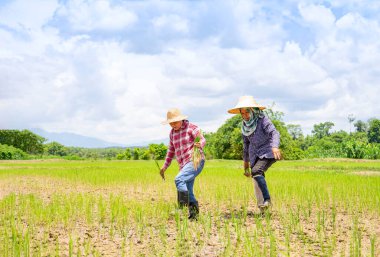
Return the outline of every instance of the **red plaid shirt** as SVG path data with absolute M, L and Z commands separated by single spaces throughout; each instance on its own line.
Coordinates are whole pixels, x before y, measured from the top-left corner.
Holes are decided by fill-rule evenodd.
M 190 160 L 191 162 L 191 158 L 193 151 L 194 141 L 200 131 L 199 127 L 191 123 L 187 120 L 184 120 L 180 129 L 176 131 L 172 129 L 169 136 L 170 140 L 163 169 L 166 170 L 170 165 L 174 156 L 175 156 L 178 162 L 181 170 Z M 201 148 L 201 155 L 204 160 L 204 154 L 202 149 L 203 149 L 206 143 L 205 139 L 202 134 L 200 138 Z

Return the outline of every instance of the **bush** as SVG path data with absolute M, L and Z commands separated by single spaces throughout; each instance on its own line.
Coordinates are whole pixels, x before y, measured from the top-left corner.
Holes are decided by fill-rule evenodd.
M 305 153 L 305 157 L 310 158 L 333 158 L 346 157 L 346 153 L 345 152 L 342 148 L 341 144 L 331 141 L 327 138 L 322 138 L 306 149 Z
M 119 160 L 125 160 L 126 158 L 125 154 L 119 153 L 118 155 L 117 153 L 116 159 Z
M 150 153 L 148 149 L 141 149 L 139 157 L 140 160 L 149 160 L 150 158 Z
M 343 148 L 346 154 L 346 157 L 351 158 L 357 159 L 361 159 L 364 158 L 367 144 L 363 143 L 363 142 L 351 140 L 346 142 Z
M 364 158 L 369 159 L 380 159 L 380 144 L 368 144 L 366 147 L 365 151 Z
M 162 143 L 160 144 L 149 144 L 149 150 L 148 154 L 152 155 L 152 159 L 160 160 L 164 160 L 167 152 L 167 146 L 166 146 Z
M 304 151 L 299 148 L 295 147 L 291 148 L 287 148 L 283 150 L 282 151 L 282 158 L 286 160 L 299 160 L 304 158 L 305 156 L 305 155 Z
M 282 158 L 286 160 L 296 160 L 303 159 L 304 157 L 304 153 L 301 148 L 297 145 L 297 141 L 292 138 L 287 129 L 284 122 L 278 120 L 274 120 L 272 121 L 277 130 L 280 134 L 280 147 L 282 155 Z
M 28 154 L 27 154 L 21 150 L 12 146 L 11 146 L 0 144 L 0 159 L 3 160 L 22 160 L 27 159 L 29 158 Z
M 63 159 L 68 160 L 84 160 L 84 158 L 82 158 L 76 155 L 71 155 L 67 156 L 64 156 Z

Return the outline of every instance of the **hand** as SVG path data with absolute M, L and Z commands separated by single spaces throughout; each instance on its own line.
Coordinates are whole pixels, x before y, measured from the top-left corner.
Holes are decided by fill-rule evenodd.
M 194 146 L 199 147 L 197 148 L 201 148 L 201 143 L 199 142 L 195 143 L 194 142 Z
M 244 174 L 244 176 L 248 177 L 252 176 L 251 175 L 249 168 L 246 168 Z
M 165 182 L 165 172 L 162 168 L 160 171 L 160 175 Z
M 281 158 L 281 153 L 279 149 L 277 148 L 272 148 L 272 150 L 274 157 L 276 160 L 280 160 Z

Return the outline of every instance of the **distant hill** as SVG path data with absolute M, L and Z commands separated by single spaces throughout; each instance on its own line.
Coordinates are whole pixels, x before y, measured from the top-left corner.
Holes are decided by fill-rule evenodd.
M 96 148 L 119 147 L 126 147 L 126 146 L 118 143 L 108 142 L 97 138 L 85 136 L 77 134 L 64 132 L 62 133 L 49 132 L 38 128 L 34 128 L 29 130 L 33 131 L 32 132 L 45 138 L 50 142 L 54 141 L 66 146 L 80 147 L 89 148 Z
M 66 146 L 80 147 L 87 148 L 97 148 L 120 147 L 144 147 L 150 144 L 158 144 L 163 143 L 167 145 L 169 141 L 168 138 L 156 140 L 148 141 L 142 141 L 138 143 L 125 145 L 117 143 L 108 142 L 97 138 L 85 136 L 73 133 L 63 132 L 61 133 L 49 132 L 39 128 L 30 129 L 30 131 L 45 138 L 50 142 L 54 141 Z

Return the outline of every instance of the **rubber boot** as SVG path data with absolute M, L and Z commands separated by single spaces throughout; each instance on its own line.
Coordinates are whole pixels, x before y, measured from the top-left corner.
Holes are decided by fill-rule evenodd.
M 199 207 L 197 201 L 195 204 L 194 202 L 190 202 L 189 205 L 189 217 L 187 217 L 191 220 L 198 220 L 199 211 Z
M 188 191 L 183 192 L 179 191 L 177 191 L 177 193 L 178 207 L 181 209 L 189 205 L 189 195 Z

